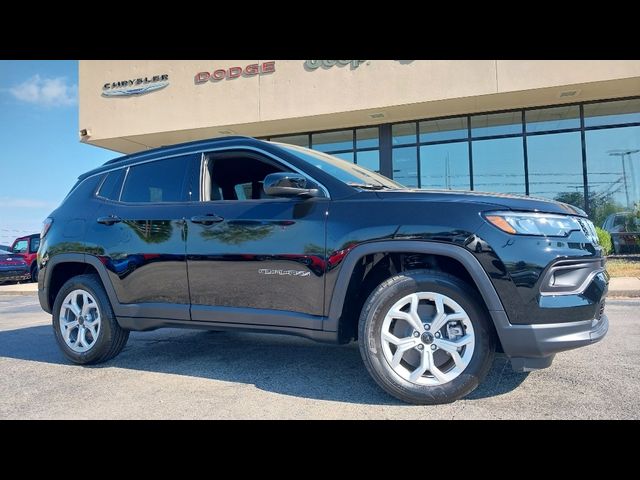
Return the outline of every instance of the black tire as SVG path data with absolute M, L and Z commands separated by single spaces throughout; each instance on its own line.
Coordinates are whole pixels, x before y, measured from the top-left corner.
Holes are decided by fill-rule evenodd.
M 129 331 L 120 327 L 113 312 L 109 299 L 100 280 L 97 275 L 88 274 L 74 277 L 68 280 L 62 287 L 58 293 L 53 306 L 53 328 L 57 343 L 66 357 L 74 363 L 79 364 L 97 364 L 110 360 L 119 354 L 126 344 L 129 336 Z M 69 293 L 78 288 L 87 291 L 95 299 L 101 318 L 101 324 L 97 339 L 90 349 L 85 352 L 76 352 L 69 347 L 64 340 L 60 328 L 60 312 L 62 303 Z
M 32 265 L 30 270 L 31 274 L 31 282 L 37 282 L 38 280 L 38 274 L 39 270 L 36 262 L 35 261 Z
M 380 284 L 370 295 L 364 305 L 359 319 L 359 348 L 365 365 L 370 374 L 380 387 L 393 396 L 405 402 L 426 405 L 449 403 L 465 396 L 475 389 L 486 376 L 492 364 L 495 353 L 495 332 L 483 304 L 474 293 L 474 289 L 458 278 L 442 272 L 427 270 L 414 270 L 392 277 Z M 455 301 L 464 309 L 473 327 L 475 341 L 473 353 L 467 366 L 456 378 L 440 385 L 420 385 L 407 380 L 394 371 L 383 354 L 381 332 L 384 319 L 390 308 L 397 302 L 407 295 L 416 292 L 433 292 L 443 294 Z

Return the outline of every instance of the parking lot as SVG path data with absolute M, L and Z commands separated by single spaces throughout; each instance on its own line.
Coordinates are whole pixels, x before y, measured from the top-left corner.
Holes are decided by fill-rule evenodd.
M 527 374 L 513 373 L 503 356 L 498 356 L 485 383 L 465 399 L 449 405 L 433 406 L 412 406 L 403 404 L 380 391 L 367 374 L 355 343 L 345 346 L 324 345 L 293 337 L 243 333 L 228 333 L 171 329 L 145 333 L 133 333 L 125 350 L 114 360 L 96 367 L 71 366 L 56 347 L 49 316 L 40 310 L 36 296 L 0 296 L 0 419 L 60 418 L 75 419 L 181 418 L 258 419 L 545 419 L 640 418 L 640 321 L 637 314 L 640 300 L 611 300 L 607 308 L 610 321 L 610 333 L 600 344 L 559 354 L 551 368 Z

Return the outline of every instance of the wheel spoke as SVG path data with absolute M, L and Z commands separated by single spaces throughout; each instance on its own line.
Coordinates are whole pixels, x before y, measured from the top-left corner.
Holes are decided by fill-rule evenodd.
M 88 329 L 91 334 L 92 338 L 92 344 L 97 338 L 97 330 L 95 322 L 92 322 L 90 325 L 89 322 L 85 322 L 85 326 L 87 330 Z
M 455 351 L 453 352 L 449 352 L 450 355 L 454 361 L 455 365 L 459 368 L 462 369 L 465 367 L 465 363 L 459 353 L 460 352 Z
M 90 303 L 87 293 L 83 293 L 82 296 L 83 300 L 83 304 L 81 312 L 81 315 L 86 316 L 89 312 L 93 305 L 93 304 Z
M 419 296 L 416 294 L 412 294 L 410 297 L 410 310 L 409 315 L 410 319 L 409 322 L 415 330 L 421 333 L 424 331 L 423 323 L 418 313 L 418 309 L 420 300 Z
M 467 334 L 454 341 L 442 339 L 436 339 L 434 343 L 440 348 L 450 353 L 453 352 L 458 352 L 458 349 L 472 342 L 473 338 Z
M 86 333 L 86 328 L 83 326 L 79 326 L 78 330 L 78 334 L 76 340 L 76 346 L 79 347 L 85 347 L 87 346 Z
M 448 381 L 447 377 L 444 372 L 443 372 L 436 367 L 432 359 L 431 364 L 431 365 L 429 369 L 430 372 L 439 382 L 444 383 Z
M 409 350 L 418 344 L 420 341 L 413 338 L 408 339 L 403 341 L 397 345 L 397 348 L 394 354 L 391 363 L 391 367 L 395 368 L 399 365 L 405 352 Z
M 71 331 L 77 327 L 78 327 L 78 322 L 74 320 L 75 321 L 68 322 L 63 325 L 64 330 L 63 333 L 63 337 L 68 344 L 70 343 L 70 337 Z
M 71 300 L 67 303 L 63 303 L 62 307 L 71 311 L 77 319 L 81 314 L 81 311 L 79 307 L 75 304 L 74 305 L 73 300 Z
M 423 350 L 421 353 L 421 361 L 419 366 L 411 373 L 409 377 L 410 381 L 415 382 L 421 377 L 430 366 L 432 361 L 432 356 L 431 352 L 427 350 Z
M 390 343 L 394 345 L 398 345 L 408 338 L 399 338 L 389 332 L 383 332 L 382 335 L 382 339 L 385 341 Z

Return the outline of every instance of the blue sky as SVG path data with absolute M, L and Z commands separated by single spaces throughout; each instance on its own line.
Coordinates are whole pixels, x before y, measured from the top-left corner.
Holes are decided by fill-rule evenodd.
M 78 61 L 0 61 L 0 244 L 9 244 L 18 235 L 39 232 L 42 220 L 60 203 L 80 174 L 120 154 L 79 142 L 77 97 Z

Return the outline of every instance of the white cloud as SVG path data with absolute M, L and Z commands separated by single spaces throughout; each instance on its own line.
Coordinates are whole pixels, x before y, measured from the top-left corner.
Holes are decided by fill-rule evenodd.
M 4 207 L 5 208 L 53 208 L 54 205 L 50 202 L 43 201 L 39 200 L 20 198 L 0 197 L 0 208 Z
M 43 78 L 37 74 L 21 83 L 8 90 L 16 99 L 26 102 L 46 106 L 70 106 L 77 104 L 77 84 L 68 84 L 68 80 L 64 77 L 50 78 Z

